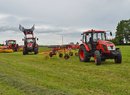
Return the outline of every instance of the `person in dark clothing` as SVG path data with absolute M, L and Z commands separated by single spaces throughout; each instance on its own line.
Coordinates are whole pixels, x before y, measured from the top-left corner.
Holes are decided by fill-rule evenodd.
M 89 38 L 89 42 L 91 45 L 92 41 L 92 37 Z

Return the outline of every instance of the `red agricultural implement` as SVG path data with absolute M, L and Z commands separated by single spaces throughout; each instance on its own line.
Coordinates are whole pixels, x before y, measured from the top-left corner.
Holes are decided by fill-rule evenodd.
M 71 55 L 72 57 L 74 55 L 74 51 L 76 56 L 79 54 L 75 51 L 79 48 L 79 46 L 77 43 L 76 45 L 72 44 L 67 44 L 69 45 L 52 45 L 47 48 L 52 48 L 52 49 L 49 54 L 50 57 L 54 57 L 53 56 L 58 54 L 60 58 L 64 57 L 64 59 L 69 59 Z
M 82 33 L 82 44 L 80 45 L 79 52 L 79 58 L 81 62 L 89 62 L 91 57 L 95 57 L 94 58 L 96 65 L 100 65 L 102 61 L 105 61 L 107 59 L 113 59 L 116 61 L 114 62 L 120 64 L 122 61 L 122 56 L 119 48 L 115 48 L 115 45 L 111 42 L 106 40 L 106 33 L 105 31 L 97 30 L 89 30 Z M 111 31 L 110 34 L 111 35 L 112 35 Z
M 23 32 L 25 36 L 23 40 L 24 42 L 23 51 L 23 55 L 25 55 L 29 53 L 30 52 L 34 52 L 34 54 L 38 54 L 38 45 L 36 41 L 37 40 L 39 39 L 35 37 L 34 36 L 34 32 L 33 34 L 34 29 L 34 25 L 31 29 L 26 29 L 20 25 L 19 26 L 20 31 L 22 31 Z
M 6 45 L 8 49 L 12 49 L 14 52 L 18 51 L 19 46 L 18 45 L 17 43 L 16 45 L 16 40 L 6 40 Z

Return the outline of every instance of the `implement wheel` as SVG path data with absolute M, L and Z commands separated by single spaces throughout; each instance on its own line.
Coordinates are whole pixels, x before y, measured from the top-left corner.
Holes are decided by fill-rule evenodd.
M 64 57 L 65 60 L 68 60 L 69 59 L 69 55 L 67 54 L 65 54 Z
M 53 57 L 53 55 L 51 51 L 49 54 L 50 57 Z
M 63 56 L 63 54 L 61 53 L 59 53 L 59 57 L 62 58 Z
M 72 56 L 73 56 L 73 52 L 69 52 L 69 55 Z

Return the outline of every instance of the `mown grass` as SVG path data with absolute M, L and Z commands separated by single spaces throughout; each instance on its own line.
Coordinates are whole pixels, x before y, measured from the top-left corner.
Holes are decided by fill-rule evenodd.
M 92 60 L 90 63 L 80 63 L 78 57 L 74 56 L 69 59 L 70 60 L 65 60 L 56 56 L 52 58 L 46 58 L 45 60 L 45 55 L 41 54 L 37 55 L 30 54 L 30 55 L 23 56 L 21 52 L 13 53 L 1 53 L 0 56 L 0 95 L 130 95 L 130 47 L 128 46 L 122 46 L 124 47 L 118 46 L 121 48 L 123 59 L 123 63 L 121 64 L 114 64 L 114 60 L 108 60 L 105 62 L 100 66 L 96 66 Z M 45 49 L 41 49 L 41 51 L 43 50 Z

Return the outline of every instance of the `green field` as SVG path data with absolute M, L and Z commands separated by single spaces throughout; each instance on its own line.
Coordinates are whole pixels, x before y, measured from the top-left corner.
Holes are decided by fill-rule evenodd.
M 13 53 L 0 53 L 0 95 L 130 95 L 130 46 L 120 46 L 122 52 L 123 58 L 123 63 L 121 64 L 114 64 L 114 60 L 108 60 L 101 65 L 100 66 L 96 66 L 93 61 L 89 63 L 80 63 L 78 57 L 74 56 L 72 57 L 68 60 L 61 59 L 56 56 L 50 59 L 51 58 L 44 57 L 46 56 L 42 54 L 36 55 L 31 55 L 33 54 L 23 56 L 21 52 Z M 41 51 L 43 50 L 45 49 L 41 49 Z

